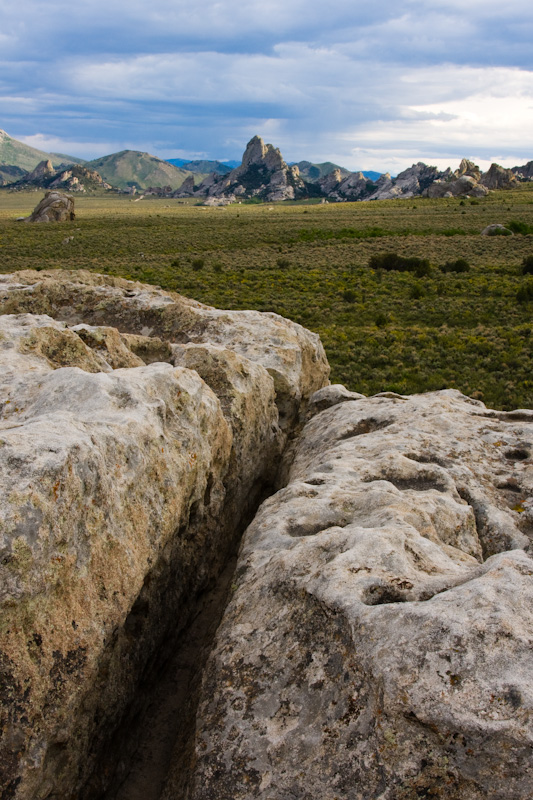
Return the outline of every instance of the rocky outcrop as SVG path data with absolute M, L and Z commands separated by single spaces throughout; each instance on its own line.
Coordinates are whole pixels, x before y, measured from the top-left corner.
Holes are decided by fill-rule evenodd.
M 514 167 L 511 170 L 518 180 L 526 181 L 533 180 L 533 161 L 528 161 L 525 165 Z
M 246 148 L 241 165 L 226 175 L 214 180 L 208 191 L 208 197 L 213 198 L 225 197 L 229 199 L 258 197 L 269 202 L 294 199 L 305 192 L 305 186 L 296 166 L 289 167 L 284 160 L 279 150 L 270 144 L 265 144 L 258 135 L 251 139 Z
M 351 201 L 365 199 L 375 189 L 375 185 L 365 177 L 362 172 L 352 173 L 344 178 L 340 170 L 336 170 L 327 175 L 319 181 L 319 185 L 323 193 L 327 195 L 330 199 Z
M 24 177 L 24 182 L 30 184 L 39 183 L 55 174 L 55 170 L 50 160 L 43 160 L 36 166 L 34 170 Z
M 38 223 L 47 222 L 60 222 L 71 221 L 75 219 L 74 204 L 74 199 L 70 196 L 57 191 L 47 191 L 44 197 L 39 203 L 29 217 L 24 220 L 27 222 L 34 222 Z
M 430 185 L 426 190 L 425 195 L 431 198 L 446 197 L 473 197 L 477 198 L 486 196 L 489 191 L 485 186 L 477 182 L 475 178 L 469 175 L 464 174 L 456 179 L 447 181 L 441 180 L 437 180 Z
M 91 273 L 28 272 L 0 276 L 0 349 L 2 398 L 0 422 L 0 578 L 2 611 L 0 681 L 2 692 L 0 767 L 3 800 L 100 796 L 110 775 L 96 766 L 102 752 L 109 750 L 117 725 L 163 641 L 175 641 L 194 613 L 195 600 L 219 573 L 238 540 L 240 529 L 276 476 L 280 454 L 309 396 L 327 381 L 328 366 L 318 337 L 274 314 L 220 311 L 147 286 Z
M 398 174 L 398 176 L 392 181 L 389 175 L 389 181 L 385 180 L 368 199 L 375 200 L 393 199 L 399 197 L 408 198 L 420 194 L 439 177 L 440 173 L 436 167 L 426 165 L 422 161 Z
M 111 189 L 111 185 L 104 182 L 101 176 L 95 170 L 91 170 L 79 165 L 74 165 L 66 169 L 58 171 L 49 186 L 52 189 L 61 189 L 69 191 L 84 192 L 90 189 L 102 188 L 107 189 Z
M 482 173 L 479 167 L 471 161 L 465 158 L 463 158 L 460 163 L 459 168 L 454 172 L 454 177 L 459 178 L 463 176 L 468 176 L 474 179 L 474 181 L 479 182 Z
M 488 171 L 481 176 L 480 183 L 490 190 L 507 189 L 515 187 L 518 183 L 517 179 L 512 170 L 503 168 L 497 164 L 493 163 Z
M 173 196 L 180 198 L 189 197 L 193 195 L 195 190 L 194 175 L 190 174 L 184 181 L 180 188 L 173 193 Z
M 321 390 L 317 408 L 341 401 L 311 418 L 297 444 L 287 486 L 265 502 L 245 535 L 236 574 L 234 591 L 205 674 L 197 725 L 193 775 L 185 795 L 189 800 L 228 799 L 236 800 L 334 797 L 338 800 L 412 800 L 421 796 L 451 800 L 525 800 L 531 796 L 533 727 L 531 640 L 533 636 L 533 560 L 529 554 L 533 532 L 533 411 L 495 412 L 453 390 L 407 398 L 392 393 L 352 400 L 337 387 Z M 176 773 L 166 788 L 165 800 L 182 797 L 184 775 Z

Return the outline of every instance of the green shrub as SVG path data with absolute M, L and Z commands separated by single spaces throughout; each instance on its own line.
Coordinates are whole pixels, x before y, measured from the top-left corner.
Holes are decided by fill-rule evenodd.
M 287 268 L 291 265 L 289 264 L 291 263 L 289 259 L 284 257 L 279 257 L 276 262 L 278 267 L 281 269 Z
M 414 283 L 410 290 L 410 295 L 411 299 L 415 299 L 416 300 L 420 299 L 425 295 L 425 291 L 422 285 L 418 283 Z
M 515 220 L 511 220 L 506 227 L 514 233 L 517 234 L 527 235 L 533 232 L 533 227 L 529 225 L 522 221 Z
M 192 260 L 191 264 L 192 268 L 194 271 L 198 271 L 202 270 L 205 265 L 205 260 L 202 258 L 196 258 Z
M 356 299 L 356 292 L 351 289 L 347 289 L 342 292 L 342 297 L 344 301 L 350 303 L 354 303 Z
M 529 302 L 533 300 L 533 281 L 530 281 L 519 288 L 516 295 L 516 298 L 519 303 L 525 303 Z
M 405 257 L 398 254 L 389 252 L 390 253 L 381 253 L 371 256 L 369 263 L 369 267 L 376 270 L 413 272 L 419 277 L 428 276 L 431 271 L 431 266 L 429 260 L 416 257 Z
M 458 273 L 462 273 L 466 272 L 470 270 L 470 264 L 467 260 L 463 258 L 459 258 L 454 261 L 448 261 L 440 267 L 441 271 L 445 273 L 453 272 Z
M 530 255 L 523 258 L 522 263 L 522 274 L 533 274 L 533 255 Z

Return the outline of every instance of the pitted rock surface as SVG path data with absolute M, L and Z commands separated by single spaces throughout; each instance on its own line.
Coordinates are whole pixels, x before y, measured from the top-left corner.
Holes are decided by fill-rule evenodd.
M 106 776 L 96 770 L 100 751 L 106 748 L 150 661 L 165 638 L 177 636 L 192 615 L 196 598 L 216 578 L 236 544 L 243 523 L 275 478 L 284 443 L 298 421 L 300 408 L 315 389 L 327 382 L 328 367 L 318 337 L 275 315 L 220 311 L 147 286 L 88 273 L 28 272 L 0 276 L 0 492 L 1 680 L 2 695 L 0 769 L 3 800 L 53 800 L 78 796 L 89 777 L 93 797 L 105 789 Z
M 533 525 L 533 411 L 493 412 L 452 390 L 406 398 L 396 395 L 346 400 L 315 415 L 304 429 L 293 456 L 288 485 L 266 501 L 245 534 L 237 568 L 234 591 L 206 671 L 197 724 L 194 774 L 187 795 L 188 800 L 275 800 L 329 798 L 340 800 L 414 800 L 420 796 L 459 800 L 530 799 L 532 782 L 533 713 L 533 560 L 529 554 Z M 168 784 L 164 800 L 175 800 L 176 775 Z

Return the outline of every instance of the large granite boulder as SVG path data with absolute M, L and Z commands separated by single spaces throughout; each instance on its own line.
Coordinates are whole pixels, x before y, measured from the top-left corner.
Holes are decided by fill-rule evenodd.
M 0 276 L 0 569 L 0 688 L 2 694 L 0 764 L 1 800 L 62 800 L 66 797 L 99 797 L 110 775 L 96 766 L 111 743 L 124 711 L 139 694 L 138 687 L 164 641 L 175 642 L 193 614 L 196 600 L 224 567 L 256 505 L 275 481 L 282 449 L 299 422 L 300 410 L 314 390 L 327 383 L 328 367 L 318 336 L 273 314 L 223 312 L 144 285 L 88 273 L 28 272 Z
M 495 412 L 453 390 L 412 397 L 388 395 L 350 400 L 337 386 L 321 390 L 317 408 L 336 398 L 342 402 L 318 413 L 307 424 L 293 454 L 288 485 L 264 503 L 245 535 L 237 568 L 234 591 L 206 671 L 197 724 L 192 776 L 187 789 L 181 772 L 171 776 L 164 800 L 247 800 L 252 799 L 414 800 L 421 797 L 451 800 L 524 800 L 531 797 L 533 729 L 533 561 L 530 552 L 533 524 L 533 411 Z
M 75 219 L 74 204 L 74 199 L 69 195 L 56 191 L 47 191 L 43 199 L 41 200 L 32 213 L 25 221 L 38 223 L 45 222 L 58 222 L 71 221 Z

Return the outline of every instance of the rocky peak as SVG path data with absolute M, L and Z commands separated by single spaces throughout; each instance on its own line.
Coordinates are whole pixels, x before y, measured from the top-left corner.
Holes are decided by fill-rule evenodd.
M 265 144 L 261 137 L 255 135 L 248 143 L 243 156 L 242 164 L 212 185 L 208 190 L 208 197 L 224 198 L 230 201 L 238 197 L 257 197 L 269 201 L 278 201 L 288 199 L 294 199 L 297 194 L 304 191 L 305 187 L 297 166 L 289 167 L 283 158 L 279 149 L 275 148 L 270 144 Z
M 517 185 L 517 180 L 511 169 L 506 169 L 495 163 L 493 163 L 487 172 L 481 176 L 480 183 L 490 190 L 510 188 Z
M 272 145 L 265 145 L 265 144 L 262 138 L 256 135 L 247 144 L 242 160 L 242 167 L 245 168 L 249 167 L 254 164 L 260 164 L 264 159 L 268 148 L 272 148 Z
M 41 180 L 44 178 L 54 175 L 55 171 L 51 161 L 49 160 L 42 160 L 29 175 L 25 176 L 25 182 L 36 182 Z

